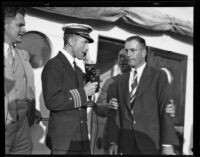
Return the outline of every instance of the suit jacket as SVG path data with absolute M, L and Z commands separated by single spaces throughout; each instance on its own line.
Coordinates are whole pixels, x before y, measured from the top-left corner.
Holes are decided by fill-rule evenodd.
M 114 82 L 115 78 L 116 77 L 112 77 L 108 79 L 104 82 L 104 83 L 99 93 L 98 99 L 97 99 L 96 103 L 95 103 L 93 108 L 96 114 L 101 117 L 107 117 L 108 108 L 107 95 L 108 89 L 110 85 Z
M 82 72 L 80 68 L 77 68 L 77 75 L 67 59 L 62 52 L 59 52 L 58 55 L 48 61 L 44 68 L 42 72 L 42 83 L 43 93 L 45 105 L 50 112 L 49 119 L 48 130 L 47 134 L 46 141 L 47 146 L 51 149 L 65 150 L 78 152 L 79 151 L 89 150 L 88 130 L 87 125 L 87 115 L 85 106 L 86 104 L 86 94 L 83 87 L 84 87 L 82 76 Z
M 19 86 L 20 85 L 16 86 L 16 83 L 17 79 L 20 79 L 21 83 L 26 85 L 27 83 L 27 92 L 23 97 L 25 97 L 32 100 L 35 99 L 35 95 L 34 78 L 33 70 L 29 62 L 30 57 L 27 51 L 18 49 L 14 49 L 16 50 L 16 58 L 18 54 L 19 60 L 20 58 L 19 64 L 22 64 L 23 67 L 21 71 L 18 71 L 20 78 L 17 78 L 17 75 L 12 71 L 18 67 L 20 66 L 16 65 L 16 67 L 11 66 L 8 60 L 4 56 L 4 96 L 5 118 L 5 122 L 7 122 L 7 118 L 8 119 L 12 121 L 16 121 L 18 115 L 19 118 L 21 113 L 20 109 L 18 109 L 17 100 L 22 99 L 22 96 L 20 97 L 17 96 L 19 95 L 15 92 L 18 90 Z M 25 79 L 24 75 L 25 76 L 27 77 Z M 24 74 L 25 71 L 25 75 Z
M 94 105 L 93 109 L 96 114 L 97 115 L 101 117 L 105 118 L 107 119 L 104 119 L 105 122 L 103 131 L 98 134 L 102 136 L 102 142 L 103 148 L 107 150 L 109 145 L 108 140 L 108 136 L 107 132 L 108 126 L 107 117 L 109 112 L 108 103 L 108 101 L 107 96 L 110 89 L 110 86 L 116 81 L 118 77 L 120 77 L 121 74 L 119 74 L 115 76 L 110 78 L 105 81 L 102 87 L 98 98 L 95 104 Z M 94 127 L 96 127 L 95 124 Z
M 115 97 L 119 100 L 119 110 L 113 110 L 111 114 L 108 119 L 108 141 L 117 143 L 121 152 L 124 154 L 130 152 L 131 147 L 133 139 L 131 137 L 135 136 L 136 144 L 138 148 L 142 153 L 147 154 L 151 154 L 157 152 L 154 150 L 160 150 L 162 144 L 178 145 L 178 140 L 175 131 L 174 127 L 173 118 L 168 115 L 165 111 L 165 108 L 168 103 L 169 99 L 169 91 L 168 93 L 169 86 L 166 74 L 161 70 L 146 65 L 142 74 L 137 90 L 134 105 L 132 111 L 131 108 L 128 83 L 129 81 L 130 72 L 125 74 L 121 75 L 118 79 L 112 86 L 108 95 L 108 99 Z

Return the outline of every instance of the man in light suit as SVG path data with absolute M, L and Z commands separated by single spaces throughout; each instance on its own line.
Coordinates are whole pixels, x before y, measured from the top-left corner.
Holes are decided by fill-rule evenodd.
M 119 110 L 112 110 L 110 115 L 108 118 L 108 131 L 109 153 L 113 154 L 165 154 L 169 155 L 174 154 L 173 145 L 178 145 L 178 140 L 174 128 L 173 118 L 165 111 L 166 106 L 169 101 L 169 85 L 166 74 L 165 72 L 159 69 L 153 68 L 146 64 L 145 59 L 147 53 L 146 44 L 144 39 L 138 36 L 134 36 L 129 38 L 125 41 L 125 49 L 128 59 L 128 63 L 131 67 L 131 71 L 120 76 L 115 83 L 111 85 L 111 91 L 108 95 L 108 101 L 119 104 Z
M 29 62 L 30 57 L 27 51 L 21 50 L 15 48 L 15 44 L 21 42 L 22 36 L 25 32 L 25 23 L 24 19 L 25 13 L 25 9 L 16 7 L 6 7 L 4 11 L 5 15 L 4 26 L 4 91 L 5 123 L 5 154 L 31 154 L 32 150 L 32 142 L 28 120 L 27 114 L 28 108 L 28 103 L 34 105 L 35 94 L 34 81 L 33 70 Z
M 75 63 L 75 58 L 82 60 L 85 56 L 88 51 L 88 44 L 93 42 L 93 40 L 89 34 L 92 30 L 92 29 L 89 25 L 73 23 L 71 23 L 63 26 L 64 36 L 64 48 L 53 58 L 48 61 L 44 68 L 42 72 L 42 85 L 44 100 L 46 107 L 50 110 L 48 130 L 46 139 L 46 143 L 47 147 L 51 150 L 51 154 L 90 154 L 90 143 L 88 138 L 87 117 L 86 107 L 87 105 L 87 97 L 93 95 L 97 87 L 98 82 L 88 82 L 85 86 L 83 80 L 83 74 L 81 70 Z

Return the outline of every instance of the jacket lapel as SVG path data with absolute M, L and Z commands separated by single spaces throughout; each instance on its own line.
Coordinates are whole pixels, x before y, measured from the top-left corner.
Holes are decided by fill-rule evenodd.
M 29 59 L 26 53 L 28 53 L 27 51 L 25 54 L 25 51 L 17 49 L 15 49 L 16 55 L 17 57 L 18 55 L 19 59 L 22 64 L 27 80 L 26 85 L 27 83 L 27 97 L 31 99 L 34 99 L 35 97 L 35 93 L 34 78 L 34 74 L 31 64 L 29 63 Z
M 35 76 L 31 75 L 30 68 L 33 68 L 31 67 L 27 67 L 30 66 L 26 63 L 30 61 L 28 60 L 27 56 L 23 53 L 24 52 L 18 49 L 15 49 L 16 55 L 19 57 L 20 61 L 21 62 L 26 76 L 28 76 L 30 77 L 27 77 L 27 81 L 29 81 L 27 83 L 29 83 L 30 80 L 28 80 L 28 79 L 33 77 Z
M 83 85 L 83 78 L 81 69 L 77 66 L 76 69 L 76 71 L 78 79 L 79 87 L 82 87 Z
M 15 76 L 13 72 L 13 68 L 5 56 L 4 57 L 4 78 L 5 78 L 9 80 L 14 80 L 15 78 Z
M 126 96 L 122 98 L 124 98 L 123 102 L 124 101 L 128 109 L 131 110 L 130 100 L 129 91 L 129 81 L 130 71 L 129 73 L 125 73 L 122 78 L 120 82 L 120 86 L 119 89 L 121 91 L 121 95 L 125 95 Z
M 64 54 L 60 51 L 59 50 L 58 56 L 59 60 L 63 63 L 65 68 L 67 68 L 67 70 L 71 69 L 69 70 L 74 71 L 68 60 Z M 69 68 L 70 67 L 72 68 Z
M 6 67 L 12 68 L 12 67 L 9 62 L 7 58 L 4 56 L 4 67 L 5 67 L 8 68 Z
M 70 74 L 72 75 L 69 75 L 73 81 L 75 79 L 74 76 L 75 72 L 73 68 L 64 54 L 60 51 L 59 50 L 58 57 L 58 58 L 63 64 L 64 69 Z
M 25 72 L 27 75 L 27 71 L 28 72 L 26 67 L 27 65 L 26 66 L 26 61 L 28 61 L 28 59 L 24 56 L 23 58 L 22 54 L 23 56 L 22 52 L 18 52 L 21 50 L 15 49 L 16 54 L 19 58 L 21 62 Z
M 146 67 L 145 67 L 140 80 L 137 90 L 136 97 L 137 98 L 144 92 L 148 84 L 150 83 L 151 79 L 151 70 L 149 66 L 147 64 Z

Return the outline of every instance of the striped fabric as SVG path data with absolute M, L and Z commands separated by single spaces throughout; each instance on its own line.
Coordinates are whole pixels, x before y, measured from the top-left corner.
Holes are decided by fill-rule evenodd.
M 7 51 L 8 51 L 8 60 L 11 65 L 13 65 L 14 60 L 13 51 L 12 53 L 13 48 L 10 44 Z
M 130 102 L 131 104 L 134 100 L 136 96 L 136 92 L 138 84 L 137 77 L 137 72 L 135 69 L 133 79 L 133 84 L 132 82 L 131 89 L 132 87 L 130 94 L 129 92 L 130 98 Z
M 76 89 L 72 89 L 74 90 L 70 90 L 71 95 L 72 94 L 74 102 L 74 108 L 78 108 L 81 107 L 81 98 L 78 90 Z

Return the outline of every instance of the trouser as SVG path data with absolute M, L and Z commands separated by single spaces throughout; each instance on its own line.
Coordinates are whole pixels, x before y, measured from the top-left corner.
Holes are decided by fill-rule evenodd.
M 104 155 L 109 155 L 109 153 L 108 149 L 104 149 Z
M 81 152 L 76 151 L 76 152 L 64 150 L 58 150 L 55 149 L 51 150 L 51 155 L 57 155 L 55 154 L 60 155 L 58 154 L 62 155 L 60 154 L 65 155 L 90 155 L 91 153 L 90 152 L 86 152 L 80 151 Z
M 24 118 L 20 119 L 17 118 L 17 120 L 12 122 L 6 126 L 5 135 L 5 154 L 31 154 L 33 146 L 31 137 L 30 130 L 28 122 L 26 115 Z
M 123 137 L 125 138 L 121 139 L 121 140 L 119 148 L 119 154 L 128 155 L 143 155 L 147 154 L 148 155 L 152 154 L 157 155 L 155 154 L 159 155 L 159 151 L 157 150 L 153 141 L 149 136 L 141 132 L 135 131 L 130 131 L 128 130 L 123 132 Z M 137 136 L 137 141 L 136 139 Z
M 81 148 L 83 149 L 77 149 L 77 145 L 75 146 L 71 146 L 73 147 L 68 148 L 68 150 L 55 149 L 55 148 L 51 150 L 51 154 L 53 155 L 55 154 L 59 154 L 74 155 L 91 155 L 90 145 L 89 140 L 85 140 L 87 141 L 83 141 L 81 142 L 83 147 Z M 78 146 L 80 146 L 79 144 Z
M 142 155 L 142 153 L 138 148 L 135 142 L 134 140 L 132 147 L 134 148 L 128 151 L 124 152 L 123 152 L 119 150 L 118 151 L 118 155 Z M 104 155 L 110 155 L 109 152 L 109 150 L 108 149 L 104 149 Z

